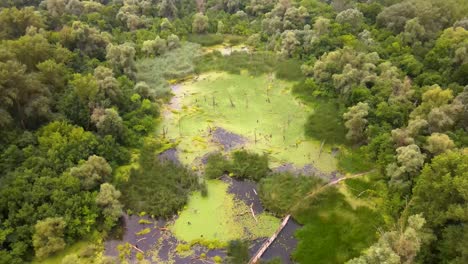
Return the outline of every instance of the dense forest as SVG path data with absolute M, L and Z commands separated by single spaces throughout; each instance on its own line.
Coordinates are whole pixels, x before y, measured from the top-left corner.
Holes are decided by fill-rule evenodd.
M 202 196 L 207 190 L 204 179 L 217 179 L 223 174 L 256 182 L 264 208 L 276 216 L 291 214 L 304 227 L 296 233 L 299 244 L 292 257 L 297 263 L 468 263 L 468 0 L 80 0 L 2 0 L 0 7 L 0 263 L 11 264 L 43 260 L 80 241 L 86 240 L 98 245 L 118 229 L 122 215 L 145 211 L 154 216 L 168 219 L 184 208 L 191 192 L 201 190 Z M 366 173 L 366 181 L 354 177 L 345 183 L 357 197 L 374 202 L 372 208 L 356 209 L 344 204 L 342 195 L 333 187 L 310 201 L 300 201 L 313 189 L 325 183 L 316 176 L 273 172 L 269 155 L 238 150 L 228 155 L 217 153 L 209 156 L 204 169 L 159 160 L 156 155 L 177 145 L 159 134 L 163 107 L 172 97 L 171 85 L 207 72 L 220 71 L 238 74 L 246 70 L 254 77 L 274 73 L 276 78 L 293 83 L 292 92 L 303 104 L 314 106 L 313 113 L 299 113 L 307 116 L 302 132 L 328 146 L 339 146 L 337 171 L 344 175 Z M 114 259 L 103 255 L 102 249 L 97 246 L 88 254 L 66 256 L 62 263 L 113 263 Z M 248 263 L 247 245 L 235 240 L 228 247 L 226 263 Z M 226 57 L 218 51 L 201 51 L 220 44 L 245 47 L 250 52 L 236 51 Z M 317 216 L 332 205 L 334 223 L 322 229 Z M 321 242 L 311 237 L 318 232 L 324 235 Z M 344 221 L 341 215 L 358 215 Z M 246 100 L 247 108 L 256 102 Z M 212 106 L 217 107 L 214 96 Z

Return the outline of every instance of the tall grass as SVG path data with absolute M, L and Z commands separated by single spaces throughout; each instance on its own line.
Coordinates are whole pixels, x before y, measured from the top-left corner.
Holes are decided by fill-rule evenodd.
M 157 95 L 168 93 L 170 91 L 169 87 L 168 80 L 182 78 L 193 73 L 195 69 L 194 60 L 199 55 L 200 46 L 193 43 L 185 43 L 179 48 L 168 52 L 155 58 L 145 58 L 138 60 L 136 64 L 137 68 L 137 81 L 143 81 L 150 85 L 155 91 Z
M 224 42 L 224 36 L 219 34 L 191 34 L 187 36 L 187 40 L 191 42 L 199 44 L 203 46 L 212 46 L 216 45 L 221 44 Z
M 225 71 L 234 74 L 238 74 L 243 70 L 247 70 L 250 75 L 257 76 L 270 73 L 275 73 L 278 78 L 291 81 L 302 81 L 303 76 L 300 70 L 300 62 L 296 60 L 285 59 L 271 52 L 261 52 L 251 53 L 234 51 L 230 56 L 224 56 L 219 52 L 215 51 L 201 57 L 196 60 L 196 65 L 195 69 L 197 73 L 212 71 Z

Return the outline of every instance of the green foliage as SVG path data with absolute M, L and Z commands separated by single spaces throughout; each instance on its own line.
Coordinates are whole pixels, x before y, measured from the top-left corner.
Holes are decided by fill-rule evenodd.
M 36 223 L 35 227 L 35 231 L 33 237 L 33 243 L 36 255 L 39 259 L 43 259 L 51 254 L 63 249 L 65 247 L 64 234 L 64 229 L 66 224 L 63 218 L 47 218 Z
M 137 69 L 137 80 L 140 82 L 145 82 L 154 92 L 156 96 L 167 94 L 170 90 L 167 80 L 183 78 L 193 73 L 194 69 L 193 60 L 198 56 L 199 50 L 199 46 L 191 43 L 184 43 L 181 47 L 167 52 L 164 54 L 156 58 L 146 58 L 138 60 L 136 65 Z
M 372 169 L 373 165 L 369 159 L 365 150 L 366 149 L 360 148 L 358 149 L 352 150 L 348 152 L 343 152 L 339 154 L 338 159 L 338 165 L 339 169 L 345 172 L 354 173 L 366 172 Z
M 305 197 L 308 193 L 322 185 L 322 179 L 311 176 L 297 176 L 287 173 L 278 173 L 266 178 L 262 179 L 259 186 L 259 195 L 262 201 L 262 205 L 269 211 L 279 215 L 283 215 L 289 213 L 293 207 Z
M 230 165 L 228 160 L 220 153 L 215 153 L 210 155 L 207 159 L 205 167 L 205 177 L 209 179 L 215 179 L 220 177 L 227 171 L 229 171 L 229 167 Z
M 216 263 L 222 263 L 223 261 L 222 257 L 221 257 L 217 255 L 213 257 L 213 261 Z
M 126 207 L 134 211 L 145 211 L 152 215 L 169 218 L 184 206 L 187 201 L 189 193 L 198 188 L 198 181 L 196 176 L 186 168 L 171 162 L 161 162 L 155 152 L 162 147 L 158 144 L 154 145 L 148 143 L 143 148 L 140 154 L 139 168 L 131 171 L 130 179 L 122 184 L 123 196 L 123 200 Z
M 234 241 L 230 241 L 227 250 L 227 260 L 226 258 L 227 263 L 232 264 L 243 264 L 249 261 L 249 249 L 248 244 L 246 241 L 238 240 L 232 240 Z
M 257 181 L 267 176 L 270 170 L 268 166 L 269 162 L 266 154 L 261 155 L 242 150 L 232 152 L 232 162 L 230 167 L 234 177 L 242 179 L 249 179 Z
M 309 116 L 307 121 L 305 125 L 305 132 L 307 136 L 320 140 L 324 140 L 328 144 L 342 144 L 347 141 L 345 139 L 346 132 L 343 121 L 342 116 L 344 109 L 343 105 L 338 102 L 334 101 L 324 101 L 318 101 L 314 107 L 314 112 Z
M 466 207 L 467 201 L 464 193 L 467 187 L 466 185 L 468 176 L 468 156 L 465 149 L 460 151 L 450 151 L 435 157 L 430 164 L 426 164 L 417 179 L 413 191 L 414 195 L 411 201 L 410 211 L 416 213 L 422 213 L 426 217 L 428 227 L 432 228 L 437 237 L 429 246 L 441 247 L 445 249 L 442 254 L 446 254 L 450 251 L 454 253 L 445 256 L 436 254 L 436 258 L 441 259 L 448 257 L 453 260 L 463 258 L 462 251 L 453 250 L 448 251 L 447 245 L 450 244 L 457 248 L 462 241 L 454 241 L 451 237 L 451 233 L 455 229 L 462 228 L 466 224 Z M 424 257 L 431 258 L 429 255 Z

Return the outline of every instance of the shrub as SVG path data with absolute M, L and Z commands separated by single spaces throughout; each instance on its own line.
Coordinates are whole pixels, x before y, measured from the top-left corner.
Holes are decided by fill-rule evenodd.
M 207 162 L 205 168 L 205 174 L 206 178 L 211 179 L 213 179 L 221 177 L 225 172 L 229 170 L 229 161 L 220 153 L 214 153 L 216 154 L 212 154 L 207 158 Z
M 189 170 L 181 165 L 175 164 L 169 161 L 165 162 L 159 160 L 159 157 L 155 154 L 161 146 L 148 144 L 141 151 L 139 163 L 139 168 L 131 171 L 130 179 L 122 184 L 120 190 L 123 190 L 122 196 L 125 206 L 136 212 L 144 211 L 151 215 L 159 217 L 170 217 L 184 206 L 188 199 L 188 195 L 199 188 L 197 177 Z
M 242 179 L 249 179 L 257 181 L 267 176 L 270 171 L 268 165 L 269 165 L 268 156 L 265 154 L 261 155 L 243 150 L 232 152 L 232 158 L 231 171 L 234 175 L 234 177 Z
M 230 240 L 227 250 L 227 263 L 232 264 L 243 264 L 248 262 L 249 260 L 249 250 L 248 244 L 246 241 L 238 240 L 232 240 L 231 242 Z

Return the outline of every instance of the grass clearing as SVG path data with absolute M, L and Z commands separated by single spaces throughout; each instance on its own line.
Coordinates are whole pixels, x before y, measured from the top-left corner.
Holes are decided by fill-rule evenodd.
M 177 238 L 187 242 L 200 241 L 218 241 L 224 244 L 231 240 L 240 239 L 246 239 L 250 240 L 262 237 L 267 237 L 274 233 L 281 221 L 274 216 L 264 213 L 257 215 L 258 224 L 251 215 L 249 207 L 245 203 L 234 198 L 233 194 L 228 193 L 228 184 L 219 180 L 207 180 L 208 197 L 202 197 L 201 192 L 194 192 L 189 199 L 188 203 L 175 222 L 171 229 Z
M 308 116 L 313 110 L 294 98 L 290 90 L 292 83 L 277 79 L 272 75 L 251 76 L 246 71 L 239 74 L 231 74 L 224 72 L 210 72 L 199 76 L 198 80 L 183 83 L 173 100 L 177 101 L 179 105 L 169 105 L 165 110 L 164 119 L 160 127 L 160 135 L 164 131 L 167 138 L 178 141 L 179 157 L 184 164 L 192 165 L 199 158 L 210 152 L 221 150 L 219 146 L 209 140 L 211 131 L 217 127 L 221 127 L 233 133 L 241 135 L 247 139 L 245 149 L 259 153 L 269 153 L 273 167 L 288 163 L 300 166 L 312 163 L 323 172 L 330 172 L 336 170 L 336 159 L 331 155 L 329 146 L 325 146 L 323 151 L 320 155 L 320 141 L 310 139 L 304 135 L 303 128 Z

